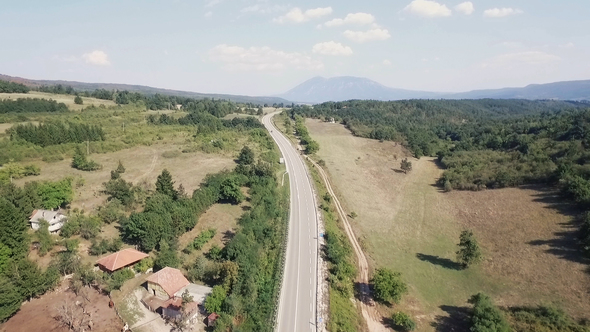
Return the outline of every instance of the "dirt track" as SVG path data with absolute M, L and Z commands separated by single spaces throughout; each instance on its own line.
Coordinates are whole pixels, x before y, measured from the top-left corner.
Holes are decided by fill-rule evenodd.
M 347 214 L 342 207 L 334 191 L 333 190 L 327 175 L 320 165 L 311 159 L 309 157 L 308 159 L 318 171 L 323 180 L 328 191 L 332 197 L 337 209 L 338 214 L 343 223 L 347 235 L 354 249 L 357 259 L 359 272 L 358 281 L 360 285 L 360 290 L 361 298 L 360 305 L 362 314 L 371 332 L 377 332 L 388 331 L 388 329 L 383 325 L 381 316 L 377 310 L 369 304 L 371 301 L 371 297 L 369 285 L 369 265 L 366 257 L 360 246 L 347 218 Z

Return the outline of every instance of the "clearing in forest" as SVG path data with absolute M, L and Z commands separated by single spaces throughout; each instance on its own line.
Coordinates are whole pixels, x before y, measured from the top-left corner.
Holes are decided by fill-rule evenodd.
M 135 185 L 144 182 L 152 188 L 155 184 L 157 176 L 166 168 L 170 171 L 176 186 L 182 184 L 189 197 L 198 187 L 207 174 L 214 174 L 226 169 L 230 170 L 235 166 L 235 162 L 228 156 L 216 154 L 208 154 L 200 152 L 180 153 L 178 146 L 166 144 L 156 144 L 149 147 L 141 146 L 110 153 L 100 154 L 92 154 L 88 157 L 102 165 L 102 170 L 87 172 L 71 168 L 71 158 L 67 158 L 61 161 L 51 163 L 43 162 L 35 162 L 41 169 L 41 175 L 32 177 L 25 177 L 14 182 L 20 185 L 30 181 L 59 180 L 66 176 L 74 177 L 75 198 L 71 204 L 72 208 L 78 208 L 91 211 L 97 208 L 107 199 L 101 192 L 104 188 L 103 183 L 109 181 L 111 170 L 115 170 L 120 159 L 127 171 L 120 176 L 127 181 L 131 181 Z M 76 184 L 81 177 L 83 185 L 78 187 Z M 178 153 L 172 155 L 169 151 L 177 151 Z
M 97 107 L 101 105 L 108 106 L 116 106 L 115 102 L 108 100 L 99 99 L 90 97 L 86 97 L 82 96 L 83 101 L 82 105 L 75 104 L 74 99 L 76 95 L 58 94 L 47 93 L 43 92 L 31 91 L 28 93 L 0 93 L 0 100 L 6 99 L 10 99 L 15 100 L 21 98 L 27 98 L 50 99 L 54 100 L 59 103 L 63 103 L 71 110 L 79 111 L 91 105 L 93 105 Z
M 325 161 L 327 169 L 346 211 L 358 213 L 352 225 L 374 267 L 388 267 L 401 273 L 410 290 L 400 305 L 393 308 L 380 307 L 387 317 L 394 311 L 403 310 L 415 317 L 418 324 L 418 331 L 450 330 L 453 313 L 459 312 L 471 295 L 481 291 L 490 294 L 498 305 L 507 306 L 555 303 L 577 318 L 589 318 L 590 300 L 587 295 L 590 277 L 585 271 L 587 267 L 575 248 L 575 228 L 571 228 L 574 210 L 558 199 L 555 193 L 542 187 L 513 188 L 475 192 L 459 192 L 443 193 L 435 184 L 442 172 L 434 158 L 415 159 L 399 144 L 354 137 L 343 126 L 308 119 L 306 123 L 313 139 L 320 144 L 319 158 Z M 467 270 L 461 270 L 456 262 L 455 255 L 460 232 L 466 228 L 472 229 L 484 252 L 484 262 Z M 414 168 L 406 175 L 400 169 L 400 161 L 407 155 Z

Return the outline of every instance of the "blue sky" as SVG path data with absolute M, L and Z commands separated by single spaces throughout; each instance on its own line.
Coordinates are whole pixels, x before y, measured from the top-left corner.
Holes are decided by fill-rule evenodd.
M 392 87 L 419 90 L 451 92 L 590 78 L 590 0 L 473 0 L 468 2 L 447 0 L 333 1 L 228 0 L 94 1 L 56 1 L 0 0 L 0 73 L 35 79 L 55 79 L 136 84 L 202 92 L 262 95 L 281 93 L 314 76 L 363 76 Z

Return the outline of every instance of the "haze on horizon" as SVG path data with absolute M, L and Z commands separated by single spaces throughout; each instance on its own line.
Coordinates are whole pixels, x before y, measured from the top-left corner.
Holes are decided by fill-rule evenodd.
M 370 78 L 390 87 L 416 90 L 454 92 L 569 80 L 590 79 L 590 4 L 587 0 L 551 1 L 525 0 L 495 0 L 451 1 L 447 0 L 341 1 L 222 0 L 128 1 L 3 1 L 0 7 L 0 45 L 0 73 L 34 79 L 54 79 L 90 82 L 137 84 L 188 91 L 253 95 L 272 95 L 281 93 L 314 76 L 357 76 Z

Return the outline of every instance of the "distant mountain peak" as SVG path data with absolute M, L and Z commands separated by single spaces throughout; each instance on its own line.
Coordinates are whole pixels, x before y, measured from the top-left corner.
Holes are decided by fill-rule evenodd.
M 440 95 L 435 93 L 397 89 L 387 87 L 377 82 L 364 77 L 342 76 L 327 78 L 316 76 L 298 85 L 294 88 L 279 96 L 285 99 L 300 102 L 316 103 L 328 101 L 340 101 L 354 99 L 389 100 L 394 100 L 416 98 L 431 98 Z

